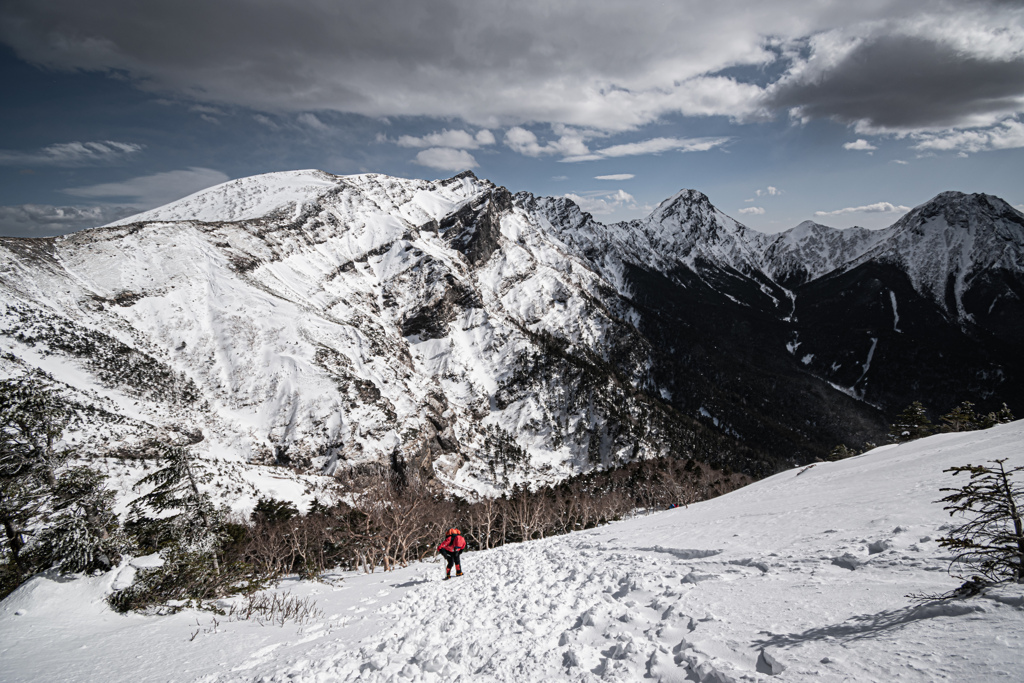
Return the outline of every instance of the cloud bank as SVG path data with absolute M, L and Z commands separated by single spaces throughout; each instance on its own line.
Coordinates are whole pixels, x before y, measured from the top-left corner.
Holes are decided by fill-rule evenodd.
M 571 200 L 579 206 L 582 210 L 597 216 L 612 214 L 621 209 L 636 209 L 636 199 L 629 193 L 620 189 L 613 191 L 597 191 L 580 194 L 568 193 L 563 196 Z
M 911 210 L 911 207 L 899 205 L 894 205 L 888 202 L 879 202 L 877 203 L 854 207 L 848 207 L 839 209 L 832 211 L 816 211 L 814 216 L 824 217 L 845 215 L 855 213 L 905 213 Z
M 816 36 L 809 41 L 810 57 L 797 59 L 789 73 L 768 89 L 767 104 L 774 109 L 788 109 L 800 119 L 830 118 L 869 132 L 903 131 L 989 125 L 1024 109 L 1024 34 L 1019 7 L 1005 27 L 979 24 L 977 20 L 960 15 L 944 23 L 933 17 L 895 26 L 864 28 L 860 34 L 856 30 L 834 31 Z
M 429 148 L 418 153 L 413 162 L 423 166 L 445 171 L 463 171 L 478 166 L 475 158 L 468 152 L 464 150 L 448 148 Z
M 76 142 L 54 144 L 35 151 L 0 150 L 0 165 L 9 166 L 47 166 L 70 167 L 96 165 L 116 162 L 141 151 L 143 146 L 132 143 L 109 141 Z
M 1019 3 L 976 0 L 876 0 L 869 2 L 786 0 L 770 3 L 730 0 L 708 3 L 643 0 L 525 0 L 512 4 L 499 0 L 439 0 L 427 4 L 400 0 L 297 0 L 289 3 L 183 0 L 170 4 L 104 0 L 7 0 L 0 11 L 0 38 L 22 59 L 44 68 L 106 72 L 128 78 L 141 89 L 210 106 L 240 106 L 267 113 L 334 111 L 376 116 L 415 116 L 456 119 L 484 128 L 549 123 L 610 132 L 634 130 L 668 115 L 725 117 L 746 122 L 788 113 L 801 119 L 830 118 L 867 131 L 916 131 L 992 125 L 1024 110 L 1024 10 Z M 422 149 L 468 147 L 428 144 Z M 572 157 L 571 149 L 552 152 Z M 305 119 L 315 129 L 320 119 Z
M 477 149 L 483 146 L 493 145 L 497 142 L 492 132 L 484 128 L 474 135 L 462 130 L 449 130 L 445 129 L 440 132 L 428 134 L 422 137 L 402 135 L 394 142 L 401 147 L 420 148 L 439 147 L 457 149 Z

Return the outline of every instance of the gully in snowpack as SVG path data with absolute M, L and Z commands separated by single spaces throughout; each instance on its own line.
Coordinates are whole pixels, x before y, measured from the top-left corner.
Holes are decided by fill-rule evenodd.
M 450 579 L 452 566 L 454 565 L 456 569 L 456 576 L 462 576 L 463 573 L 461 569 L 460 558 L 462 552 L 466 546 L 466 541 L 457 528 L 451 528 L 447 536 L 442 544 L 438 546 L 438 550 L 444 557 L 447 561 L 445 581 Z

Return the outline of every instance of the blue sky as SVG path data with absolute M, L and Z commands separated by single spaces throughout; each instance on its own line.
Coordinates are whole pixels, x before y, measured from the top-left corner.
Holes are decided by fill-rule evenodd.
M 0 107 L 0 235 L 49 236 L 98 225 L 162 204 L 224 180 L 271 171 L 314 167 L 338 174 L 377 172 L 406 177 L 444 178 L 467 168 L 514 191 L 570 196 L 602 221 L 638 217 L 681 188 L 699 189 L 723 211 L 756 229 L 774 233 L 809 219 L 837 227 L 890 225 L 908 209 L 947 189 L 995 194 L 1024 209 L 1024 10 L 1019 2 L 968 0 L 775 1 L 672 2 L 568 0 L 558 2 L 331 0 L 130 3 L 123 0 L 8 0 L 0 10 L 0 73 L 6 94 Z

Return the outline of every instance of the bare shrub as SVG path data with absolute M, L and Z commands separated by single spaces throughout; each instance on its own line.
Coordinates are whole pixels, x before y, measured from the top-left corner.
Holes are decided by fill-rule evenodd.
M 283 626 L 290 620 L 300 625 L 324 619 L 324 613 L 316 605 L 312 598 L 298 598 L 287 592 L 283 593 L 256 593 L 247 595 L 241 603 L 232 605 L 227 612 L 228 618 L 233 621 L 252 620 L 262 625 L 273 624 Z

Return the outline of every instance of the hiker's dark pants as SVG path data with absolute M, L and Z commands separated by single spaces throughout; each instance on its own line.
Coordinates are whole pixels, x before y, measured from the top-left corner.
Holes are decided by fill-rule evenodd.
M 457 568 L 457 571 L 461 571 L 460 558 L 462 551 L 456 551 L 440 550 L 441 553 L 447 561 L 446 572 L 450 573 L 453 565 Z

